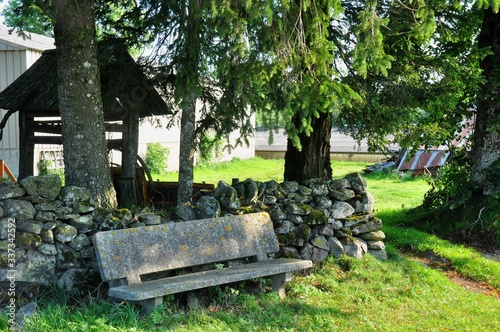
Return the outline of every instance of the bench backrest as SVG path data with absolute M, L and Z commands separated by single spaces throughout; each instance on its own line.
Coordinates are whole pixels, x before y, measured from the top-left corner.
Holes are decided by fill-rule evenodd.
M 268 214 L 264 212 L 242 215 L 174 223 L 101 232 L 96 233 L 93 238 L 102 280 L 107 281 L 126 278 L 129 284 L 140 282 L 140 275 L 169 270 L 248 257 L 256 257 L 260 260 L 266 260 L 267 254 L 277 252 L 279 248 L 273 226 Z

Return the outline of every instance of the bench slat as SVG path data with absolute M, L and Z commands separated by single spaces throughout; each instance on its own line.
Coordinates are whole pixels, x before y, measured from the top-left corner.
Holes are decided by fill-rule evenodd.
M 312 262 L 307 260 L 289 259 L 274 259 L 271 260 L 236 266 L 228 268 L 218 269 L 166 278 L 123 286 L 116 287 L 109 289 L 109 296 L 132 301 L 139 301 L 187 291 L 199 289 L 212 286 L 256 278 L 281 274 L 312 267 Z
M 267 254 L 277 252 L 279 248 L 272 223 L 267 212 L 209 219 L 195 220 L 183 222 L 102 232 L 96 233 L 93 238 L 102 280 L 107 281 L 127 278 L 128 283 L 140 283 L 140 275 L 218 262 L 247 257 L 258 257 L 260 261 L 266 259 Z

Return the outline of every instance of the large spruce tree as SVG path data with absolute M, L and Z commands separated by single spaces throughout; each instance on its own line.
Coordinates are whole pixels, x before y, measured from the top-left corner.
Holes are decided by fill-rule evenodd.
M 106 207 L 113 207 L 117 205 L 116 194 L 111 179 L 105 134 L 103 108 L 101 97 L 101 91 L 99 69 L 97 59 L 96 24 L 94 12 L 95 0 L 74 1 L 70 0 L 43 1 L 33 0 L 24 0 L 19 2 L 12 1 L 9 8 L 14 11 L 8 17 L 13 24 L 20 25 L 20 28 L 38 29 L 43 33 L 53 25 L 57 52 L 58 74 L 58 89 L 59 109 L 61 117 L 63 146 L 65 167 L 65 184 L 69 186 L 80 186 L 89 189 L 92 196 L 99 205 Z
M 101 95 L 99 70 L 97 60 L 97 48 L 95 34 L 95 23 L 93 9 L 93 0 L 76 1 L 70 0 L 57 0 L 52 2 L 51 12 L 55 22 L 55 36 L 57 52 L 59 109 L 61 113 L 63 146 L 65 166 L 65 185 L 81 186 L 89 189 L 99 205 L 111 207 L 117 205 L 115 192 L 112 184 L 108 160 Z

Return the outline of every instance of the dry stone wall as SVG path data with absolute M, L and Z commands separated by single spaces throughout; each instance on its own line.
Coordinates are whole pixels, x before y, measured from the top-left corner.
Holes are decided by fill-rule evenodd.
M 276 256 L 309 259 L 318 264 L 330 255 L 338 257 L 344 254 L 358 258 L 369 253 L 381 259 L 386 259 L 382 221 L 373 215 L 374 198 L 368 193 L 366 180 L 358 174 L 351 174 L 340 180 L 327 181 L 316 179 L 311 180 L 305 185 L 287 181 L 280 184 L 274 181 L 258 182 L 250 179 L 231 185 L 220 181 L 214 192 L 198 198 L 193 206 L 182 205 L 175 208 L 175 217 L 166 219 L 156 214 L 142 212 L 135 216 L 127 209 L 108 210 L 100 208 L 92 200 L 88 191 L 78 187 L 62 187 L 58 175 L 45 175 L 23 179 L 20 183 L 0 182 L 0 281 L 6 281 L 10 273 L 15 272 L 16 281 L 33 282 L 46 285 L 56 284 L 69 290 L 100 282 L 91 235 L 99 231 L 165 223 L 177 221 L 218 217 L 230 214 L 266 211 L 270 214 L 280 245 L 280 251 Z
M 220 181 L 213 195 L 221 204 L 222 214 L 242 210 L 249 212 L 260 211 L 268 211 L 272 220 L 275 231 L 280 243 L 280 257 L 311 259 L 315 264 L 323 261 L 330 255 L 338 257 L 344 254 L 354 257 L 360 257 L 369 253 L 380 259 L 387 259 L 384 242 L 385 236 L 382 230 L 382 221 L 373 215 L 374 199 L 369 192 L 366 180 L 356 172 L 338 180 L 311 179 L 304 185 L 289 181 L 278 183 L 274 181 L 258 182 L 248 179 L 230 186 Z M 196 211 L 205 211 L 199 200 L 196 207 Z

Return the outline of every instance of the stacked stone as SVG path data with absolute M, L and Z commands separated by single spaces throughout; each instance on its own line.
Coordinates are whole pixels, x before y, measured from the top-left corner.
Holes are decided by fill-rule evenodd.
M 8 270 L 16 270 L 16 281 L 34 282 L 47 285 L 55 283 L 66 289 L 81 289 L 99 282 L 94 250 L 90 238 L 97 231 L 158 224 L 172 221 L 163 219 L 158 215 L 144 212 L 135 217 L 128 209 L 113 210 L 98 208 L 91 198 L 89 191 L 83 188 L 69 186 L 61 188 L 60 178 L 56 174 L 24 178 L 20 183 L 0 182 L 0 281 L 6 281 Z M 286 181 L 280 184 L 275 181 L 259 182 L 250 179 L 231 185 L 220 181 L 214 192 L 197 200 L 194 205 L 178 205 L 175 211 L 179 220 L 214 218 L 230 214 L 266 211 L 270 214 L 280 245 L 280 256 L 307 259 L 319 264 L 330 255 L 338 257 L 344 254 L 357 258 L 369 253 L 381 259 L 386 259 L 382 221 L 373 215 L 374 198 L 367 191 L 367 181 L 358 174 L 351 174 L 340 180 L 326 180 L 312 179 L 302 186 L 295 182 Z M 15 225 L 15 266 L 9 266 L 9 234 L 13 224 Z
M 208 216 L 203 211 L 219 211 L 218 215 L 242 210 L 246 212 L 267 211 L 271 216 L 280 245 L 280 255 L 284 257 L 310 259 L 316 263 L 323 261 L 330 255 L 338 257 L 344 254 L 354 257 L 359 257 L 369 253 L 381 259 L 387 259 L 384 242 L 385 235 L 382 230 L 382 221 L 373 215 L 374 198 L 367 190 L 367 182 L 360 174 L 356 173 L 339 180 L 331 180 L 311 179 L 304 185 L 300 185 L 296 182 L 286 181 L 280 184 L 274 181 L 258 182 L 248 179 L 232 186 L 220 181 L 212 198 L 207 197 L 197 203 L 195 210 L 197 216 L 206 218 L 215 216 Z M 218 210 L 214 197 L 221 204 Z
M 34 282 L 47 285 L 57 282 L 61 286 L 71 290 L 74 280 L 78 280 L 84 284 L 91 278 L 99 276 L 88 272 L 95 271 L 95 252 L 89 237 L 97 230 L 103 228 L 110 228 L 109 223 L 114 226 L 118 224 L 108 212 L 102 212 L 91 199 L 90 192 L 83 188 L 70 186 L 61 188 L 61 181 L 58 175 L 45 175 L 25 178 L 18 183 L 6 182 L 0 182 L 0 280 L 5 280 L 6 270 L 15 270 L 17 281 Z M 8 251 L 9 245 L 8 236 L 9 228 L 15 223 L 15 266 L 8 266 Z M 107 220 L 98 226 L 95 220 Z

